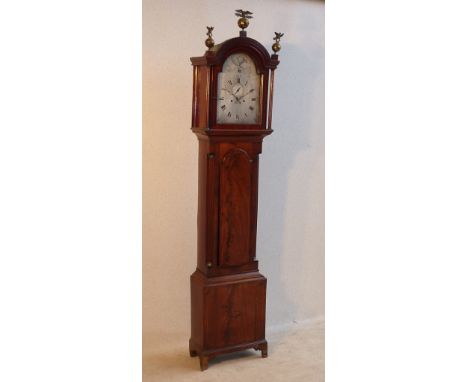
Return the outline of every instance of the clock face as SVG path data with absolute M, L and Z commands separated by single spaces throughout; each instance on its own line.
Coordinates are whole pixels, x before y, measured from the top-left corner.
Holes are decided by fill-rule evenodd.
M 253 61 L 247 54 L 242 53 L 233 54 L 227 58 L 223 66 L 222 70 L 218 75 L 217 124 L 258 124 L 260 117 L 260 74 L 257 74 L 255 65 Z

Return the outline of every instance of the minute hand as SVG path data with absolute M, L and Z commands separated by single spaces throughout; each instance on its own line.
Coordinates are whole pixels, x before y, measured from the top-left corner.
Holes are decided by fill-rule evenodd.
M 253 90 L 252 88 L 250 91 L 243 95 L 238 98 L 241 99 L 254 91 Z

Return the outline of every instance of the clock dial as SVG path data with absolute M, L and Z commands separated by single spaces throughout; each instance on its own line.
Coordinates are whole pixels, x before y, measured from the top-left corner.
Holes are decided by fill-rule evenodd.
M 257 74 L 255 63 L 248 55 L 241 53 L 231 55 L 227 58 L 223 66 L 222 71 L 218 75 L 217 124 L 258 124 L 259 120 L 260 102 L 259 98 L 260 94 L 260 74 Z

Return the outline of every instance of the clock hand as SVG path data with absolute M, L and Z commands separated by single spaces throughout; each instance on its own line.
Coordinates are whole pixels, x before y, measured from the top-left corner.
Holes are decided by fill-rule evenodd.
M 248 95 L 249 94 L 251 93 L 249 92 L 239 97 L 239 99 L 241 99 Z
M 223 90 L 227 92 L 233 96 L 236 100 L 237 103 L 240 103 L 240 99 L 244 96 L 240 97 L 237 97 L 236 95 L 240 90 L 240 88 L 234 93 L 229 90 L 225 88 L 220 89 Z

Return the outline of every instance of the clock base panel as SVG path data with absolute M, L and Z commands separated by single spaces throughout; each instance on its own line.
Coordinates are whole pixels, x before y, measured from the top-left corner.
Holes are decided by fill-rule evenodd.
M 218 355 L 230 353 L 251 348 L 262 351 L 262 357 L 267 357 L 267 343 L 265 334 L 266 278 L 258 272 L 250 272 L 243 274 L 230 275 L 208 278 L 198 270 L 191 276 L 191 302 L 192 332 L 189 344 L 189 352 L 192 357 L 199 356 L 201 370 L 205 370 L 208 365 L 208 360 Z

